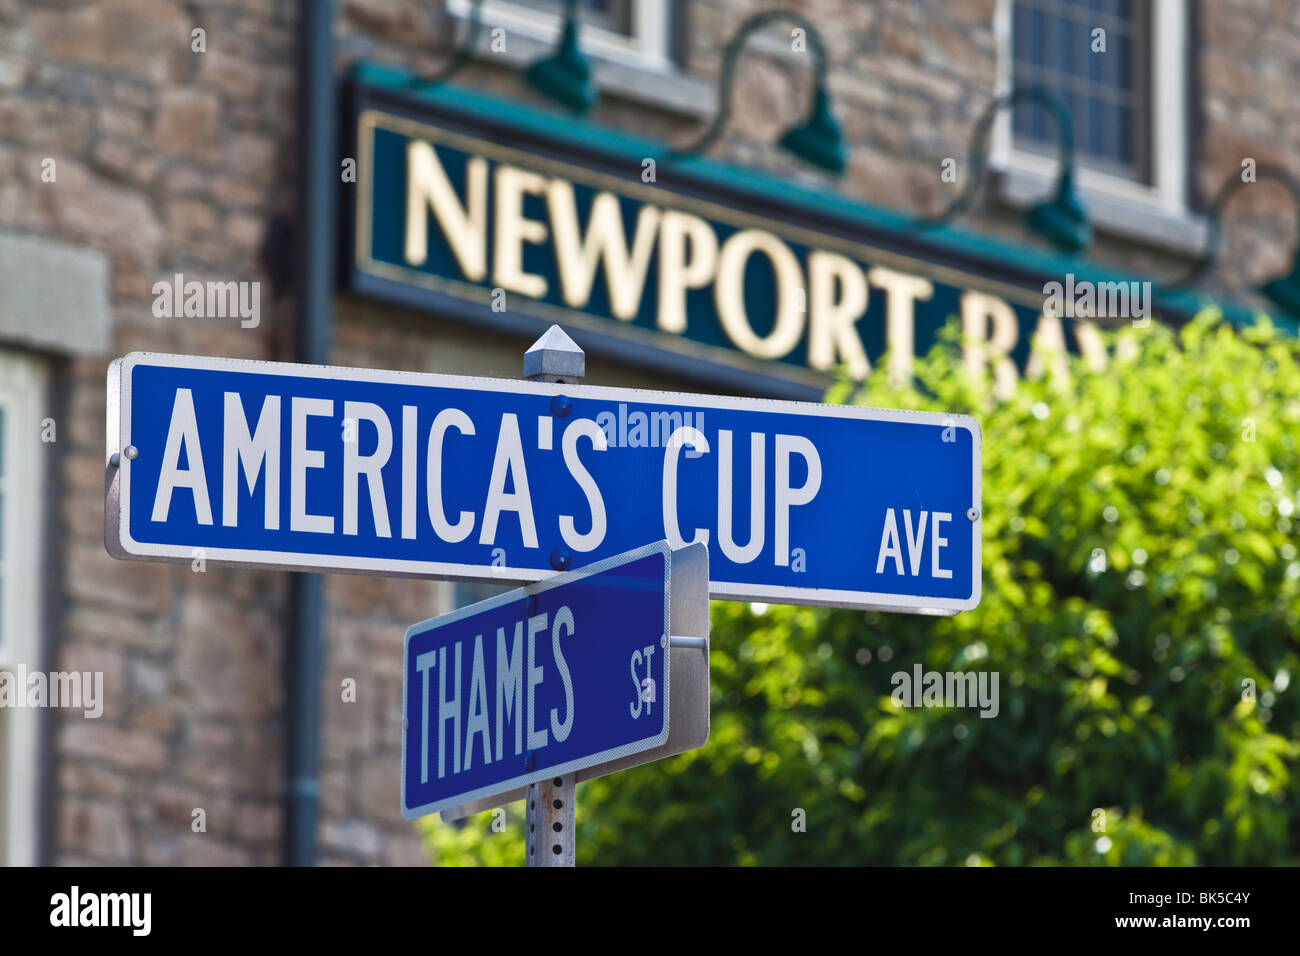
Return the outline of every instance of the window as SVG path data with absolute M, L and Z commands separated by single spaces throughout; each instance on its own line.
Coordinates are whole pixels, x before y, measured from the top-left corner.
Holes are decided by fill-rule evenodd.
M 630 38 L 633 34 L 632 10 L 636 4 L 631 0 L 581 0 L 579 6 L 584 25 L 598 27 L 606 31 Z M 514 0 L 518 5 L 536 8 L 557 16 L 563 13 L 563 0 Z
M 45 385 L 43 366 L 34 361 L 0 350 L 0 670 L 14 675 L 21 669 L 31 672 L 43 666 L 39 637 L 40 619 L 44 456 L 40 451 Z M 36 861 L 37 713 L 27 708 L 0 708 L 0 865 L 32 865 Z
M 585 52 L 628 65 L 668 72 L 675 71 L 672 13 L 676 0 L 582 0 L 579 11 L 582 21 L 580 40 Z M 504 27 L 508 32 L 516 32 L 549 44 L 558 39 L 562 24 L 563 0 L 482 0 L 482 19 L 485 24 Z M 466 19 L 472 11 L 472 0 L 447 0 L 449 12 Z
M 1043 85 L 1059 95 L 1068 107 L 1073 121 L 1080 187 L 1089 201 L 1134 203 L 1175 216 L 1186 214 L 1186 0 L 1001 0 L 998 15 L 1000 89 L 1006 90 L 1015 85 Z M 994 164 L 1012 172 L 1031 173 L 1045 179 L 1055 176 L 1059 140 L 1052 115 L 1038 106 L 1026 105 L 998 116 L 994 136 Z
M 1060 95 L 1074 120 L 1078 152 L 1083 161 L 1139 182 L 1149 183 L 1149 97 L 1146 93 L 1150 35 L 1148 5 L 1127 0 L 1084 2 L 1077 0 L 1016 0 L 1013 6 L 1012 36 L 1013 40 L 1012 79 L 1014 85 L 1042 85 Z M 1015 146 L 1051 154 L 1058 137 L 1049 116 L 1042 109 L 1019 109 L 1012 115 Z M 1094 46 L 1105 43 L 1104 52 L 1094 52 Z

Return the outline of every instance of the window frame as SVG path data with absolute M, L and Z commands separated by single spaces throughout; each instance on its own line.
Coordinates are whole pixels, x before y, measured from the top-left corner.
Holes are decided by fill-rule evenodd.
M 626 21 L 626 29 L 614 29 L 607 22 L 611 17 L 600 13 L 580 8 L 580 13 L 585 27 L 596 27 L 621 37 L 625 36 L 630 37 L 635 34 L 637 27 L 635 11 L 639 5 L 635 0 L 622 0 L 620 6 L 626 14 L 614 13 L 613 18 Z M 563 7 L 563 0 L 510 0 L 511 4 L 537 10 L 543 13 L 553 13 L 545 8 L 547 4 L 558 8 Z
M 45 491 L 44 477 L 46 457 L 34 448 L 48 395 L 48 371 L 41 361 L 10 350 L 0 348 L 0 407 L 4 414 L 0 515 L 3 553 L 0 558 L 0 670 L 12 671 L 21 663 L 29 673 L 45 666 L 40 638 L 43 594 Z M 39 712 L 23 707 L 0 711 L 0 865 L 35 866 L 38 849 L 38 768 Z
M 588 21 L 583 22 L 580 39 L 583 49 L 591 54 L 657 72 L 676 73 L 679 68 L 674 55 L 674 3 L 666 0 L 632 0 L 630 37 L 603 28 Z M 559 40 L 563 20 L 562 16 L 509 0 L 482 0 L 482 22 L 489 27 L 504 27 L 508 31 L 517 31 L 535 40 L 550 44 Z M 447 0 L 447 12 L 466 21 L 472 13 L 472 0 Z
M 1152 40 L 1145 67 L 1146 79 L 1137 86 L 1150 98 L 1147 108 L 1151 133 L 1148 143 L 1139 150 L 1149 165 L 1150 184 L 1091 165 L 1081 153 L 1077 158 L 1077 183 L 1086 200 L 1092 194 L 1104 200 L 1129 204 L 1177 218 L 1188 216 L 1188 112 L 1189 82 L 1186 58 L 1189 32 L 1188 13 L 1185 0 L 1151 0 L 1147 18 Z M 1055 150 L 1048 154 L 1014 145 L 1010 112 L 1002 109 L 994 119 L 989 165 L 995 169 L 1053 180 L 1060 165 Z M 997 55 L 996 87 L 1000 95 L 1010 92 L 1014 57 L 1012 30 L 1014 0 L 998 0 L 994 26 Z

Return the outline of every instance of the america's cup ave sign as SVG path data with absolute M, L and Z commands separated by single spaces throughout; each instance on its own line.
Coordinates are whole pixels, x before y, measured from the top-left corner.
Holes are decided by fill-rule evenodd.
M 191 561 L 199 549 L 207 560 L 286 568 L 529 582 L 664 539 L 674 548 L 698 541 L 709 549 L 710 597 L 952 614 L 976 606 L 980 597 L 980 431 L 971 417 L 777 401 L 133 352 L 110 366 L 108 440 L 107 546 L 116 557 Z

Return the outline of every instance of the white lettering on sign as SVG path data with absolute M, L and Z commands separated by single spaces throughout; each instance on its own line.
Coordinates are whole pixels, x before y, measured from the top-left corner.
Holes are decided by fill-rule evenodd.
M 476 735 L 480 738 L 483 765 L 491 763 L 490 744 L 490 725 L 488 715 L 487 689 L 483 658 L 483 635 L 475 636 L 469 695 L 469 708 L 463 769 L 468 770 L 472 767 L 474 755 L 474 739 Z
M 540 547 L 538 522 L 519 414 L 502 413 L 493 434 L 484 434 L 465 411 L 452 407 L 440 408 L 424 434 L 418 431 L 418 408 L 403 405 L 398 416 L 371 402 L 277 395 L 261 397 L 254 427 L 239 393 L 226 392 L 220 451 L 208 451 L 221 463 L 221 524 L 231 528 L 252 524 L 269 531 L 281 528 L 282 479 L 287 479 L 290 531 L 392 538 L 395 525 L 403 539 L 416 539 L 424 514 L 437 539 L 453 545 L 467 540 L 478 528 L 477 543 L 496 548 L 502 522 L 517 523 L 524 548 Z M 690 529 L 691 540 L 707 545 L 714 536 L 724 557 L 737 564 L 751 564 L 767 553 L 774 566 L 788 567 L 792 551 L 790 532 L 793 511 L 814 501 L 822 482 L 822 461 L 813 441 L 799 435 L 717 431 L 716 449 L 699 429 L 679 421 L 702 421 L 702 415 L 653 412 L 663 433 L 662 512 L 665 535 L 675 548 L 687 545 L 678 514 L 679 469 L 693 469 L 692 478 L 716 489 L 716 526 Z M 535 445 L 544 453 L 555 453 L 581 495 L 575 513 L 542 514 L 569 549 L 578 554 L 594 551 L 605 542 L 609 529 L 608 490 L 600 487 L 590 468 L 591 456 L 607 453 L 611 445 L 598 417 L 563 420 L 540 415 Z M 177 388 L 153 506 L 153 521 L 166 522 L 177 495 L 189 495 L 200 524 L 212 524 L 212 508 L 192 391 Z M 472 453 L 483 457 L 490 448 L 494 457 L 479 509 L 450 509 L 443 489 L 447 463 Z M 328 435 L 341 433 L 324 420 L 348 423 L 334 446 L 321 444 Z M 311 471 L 333 470 L 333 483 L 311 478 Z M 288 468 L 282 467 L 282 435 L 288 431 Z M 423 495 L 419 487 L 419 450 L 424 449 Z M 735 501 L 748 499 L 747 514 L 735 515 Z M 245 497 L 255 506 L 239 512 Z
M 250 435 L 241 400 L 236 393 L 226 392 L 224 396 L 223 495 L 223 526 L 232 527 L 237 525 L 238 467 L 242 466 L 250 494 L 254 493 L 257 477 L 265 469 L 264 500 L 264 527 L 270 530 L 279 529 L 279 496 L 280 396 L 266 396 L 254 432 Z
M 680 452 L 684 445 L 699 453 L 706 453 L 710 450 L 708 441 L 700 430 L 684 426 L 672 431 L 665 450 L 662 486 L 663 520 L 666 537 L 673 548 L 681 548 L 690 543 L 708 544 L 709 532 L 705 529 L 696 529 L 690 542 L 683 540 L 677 515 L 677 471 Z
M 314 399 L 295 396 L 291 401 L 292 415 L 290 462 L 290 526 L 293 531 L 333 533 L 334 521 L 333 516 L 309 515 L 306 511 L 306 473 L 308 469 L 321 469 L 325 467 L 325 454 L 323 450 L 307 448 L 307 418 L 312 417 L 329 417 L 333 415 L 334 402 L 329 399 Z
M 633 719 L 651 715 L 655 701 L 654 680 L 651 676 L 652 661 L 656 648 L 652 645 L 633 651 L 630 660 L 630 672 L 634 690 L 633 700 L 629 704 L 629 712 Z M 642 677 L 638 675 L 638 668 L 644 668 L 646 676 Z
M 497 728 L 495 756 L 498 761 L 502 759 L 505 725 L 513 719 L 514 731 L 514 752 L 516 756 L 522 753 L 523 665 L 523 621 L 515 622 L 513 643 L 507 647 L 504 627 L 497 630 L 496 679 L 495 683 L 496 717 Z
M 415 667 L 422 690 L 420 725 L 420 782 L 427 783 L 433 771 L 439 779 L 471 770 L 477 759 L 485 766 L 505 758 L 507 733 L 513 727 L 513 755 L 522 755 L 526 738 L 528 750 L 536 751 L 569 739 L 579 708 L 563 646 L 578 634 L 573 610 L 565 604 L 552 614 L 538 613 L 514 622 L 512 643 L 507 643 L 505 627 L 497 627 L 494 682 L 495 707 L 490 707 L 483 635 L 474 636 L 468 678 L 462 671 L 462 640 L 416 656 Z M 557 678 L 564 704 L 540 716 L 536 710 L 540 687 Z M 538 655 L 538 638 L 550 630 L 550 665 Z
M 499 518 L 503 511 L 513 512 L 518 516 L 525 547 L 538 548 L 538 540 L 517 415 L 507 412 L 502 418 L 491 475 L 479 544 L 494 545 Z M 512 483 L 513 491 L 505 492 L 505 484 L 508 478 Z
M 473 423 L 467 414 L 458 409 L 446 408 L 437 413 L 430 429 L 427 447 L 427 467 L 428 473 L 426 493 L 429 516 L 435 532 L 441 540 L 451 543 L 457 543 L 468 537 L 474 527 L 474 514 L 463 510 L 454 526 L 447 520 L 442 499 L 442 477 L 443 445 L 447 430 L 454 428 L 463 435 L 472 436 L 476 433 Z M 415 477 L 413 472 L 408 478 L 414 483 Z
M 527 673 L 526 677 L 527 701 L 527 725 L 526 742 L 529 750 L 536 750 L 546 746 L 548 742 L 547 730 L 537 729 L 536 712 L 536 689 L 544 677 L 544 668 L 536 664 L 536 635 L 545 628 L 547 615 L 541 614 L 529 617 L 527 623 Z
M 187 489 L 192 495 L 198 524 L 213 524 L 210 502 L 200 447 L 198 428 L 191 389 L 177 388 L 172 412 L 152 514 L 152 521 L 167 522 L 174 491 L 179 488 Z M 186 455 L 187 467 L 183 469 L 178 465 L 182 447 Z
M 775 487 L 775 563 L 779 566 L 789 566 L 789 536 L 790 508 L 810 503 L 820 488 L 822 472 L 820 458 L 816 449 L 810 440 L 803 436 L 777 434 L 775 440 L 776 468 Z M 808 475 L 801 486 L 795 487 L 790 485 L 791 461 L 793 455 L 803 458 Z
M 344 419 L 358 422 L 367 421 L 375 427 L 378 438 L 375 450 L 365 457 L 359 454 L 360 440 L 344 442 L 343 534 L 357 535 L 358 486 L 361 476 L 365 477 L 369 492 L 371 509 L 375 524 L 375 533 L 381 537 L 391 537 L 385 493 L 380 472 L 389 459 L 393 443 L 392 425 L 383 410 L 373 403 L 347 401 L 344 406 Z
M 561 679 L 565 701 L 565 716 L 562 720 L 557 717 L 558 708 L 551 708 L 550 725 L 553 739 L 557 742 L 564 742 L 572 731 L 574 716 L 574 692 L 571 674 L 563 653 L 560 641 L 562 634 L 571 637 L 575 634 L 575 624 L 572 610 L 567 606 L 561 606 L 554 615 L 551 632 L 552 638 L 552 655 Z
M 718 485 L 718 515 L 719 533 L 718 542 L 724 554 L 733 562 L 743 564 L 753 561 L 762 550 L 765 537 L 764 521 L 765 509 L 764 478 L 765 436 L 761 433 L 751 433 L 750 470 L 750 495 L 749 544 L 739 548 L 733 539 L 732 495 L 732 431 L 720 430 L 718 434 L 719 454 Z
M 930 557 L 929 576 L 938 579 L 952 578 L 952 570 L 940 567 L 940 551 L 948 546 L 948 539 L 940 534 L 941 525 L 952 521 L 951 513 L 920 511 L 915 519 L 910 510 L 903 509 L 903 534 L 901 539 L 895 509 L 889 507 L 886 511 L 876 567 L 876 574 L 884 573 L 887 561 L 892 559 L 894 572 L 899 575 L 920 576 L 922 566 L 922 558 L 925 547 L 927 521 L 930 528 Z M 906 549 L 906 568 L 904 561 L 904 545 Z
M 576 529 L 576 518 L 570 515 L 559 515 L 559 528 L 564 541 L 577 552 L 590 552 L 604 540 L 607 528 L 607 518 L 603 499 L 596 483 L 578 456 L 577 443 L 579 438 L 588 438 L 596 451 L 607 451 L 607 440 L 604 430 L 592 419 L 579 419 L 564 431 L 562 454 L 565 464 L 586 498 L 591 517 L 591 525 L 589 531 L 580 534 Z
M 822 475 L 820 456 L 812 442 L 804 436 L 776 434 L 774 438 L 775 480 L 772 515 L 774 526 L 774 565 L 789 566 L 790 550 L 789 532 L 791 509 L 812 502 L 820 488 Z M 735 563 L 752 563 L 762 551 L 766 532 L 765 490 L 763 481 L 765 437 L 754 432 L 750 437 L 750 540 L 743 548 L 735 544 L 733 524 L 734 475 L 731 431 L 723 430 L 718 433 L 719 447 L 717 474 L 719 541 L 724 554 Z M 674 431 L 665 450 L 662 487 L 664 534 L 674 549 L 689 543 L 709 544 L 710 529 L 695 528 L 690 543 L 683 537 L 678 516 L 678 473 L 682 448 L 689 447 L 703 455 L 711 450 L 707 439 L 697 429 L 684 426 Z M 803 461 L 806 477 L 798 487 L 791 485 L 792 461 L 796 456 Z

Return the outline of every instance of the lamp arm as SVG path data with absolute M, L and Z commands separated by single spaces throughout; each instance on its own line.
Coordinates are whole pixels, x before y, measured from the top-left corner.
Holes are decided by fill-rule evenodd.
M 457 46 L 446 63 L 432 75 L 424 77 L 413 77 L 407 85 L 411 88 L 425 88 L 437 85 L 448 79 L 466 65 L 472 57 L 482 25 L 482 0 L 470 0 L 471 10 L 467 32 L 461 43 Z
M 828 74 L 828 65 L 826 51 L 819 31 L 807 18 L 793 11 L 782 9 L 773 9 L 757 13 L 742 23 L 724 51 L 719 80 L 719 108 L 711 124 L 691 143 L 671 150 L 669 156 L 675 158 L 703 152 L 721 136 L 731 115 L 735 67 L 744 45 L 752 34 L 774 22 L 785 20 L 804 30 L 809 40 L 814 57 L 814 77 L 819 88 L 824 88 Z M 814 94 L 808 117 L 813 115 L 816 98 Z
M 1300 182 L 1286 167 L 1273 163 L 1261 163 L 1256 165 L 1256 178 L 1253 182 L 1244 180 L 1238 175 L 1231 175 L 1223 181 L 1211 202 L 1206 212 L 1207 226 L 1206 242 L 1199 257 L 1186 274 L 1168 284 L 1167 288 L 1177 288 L 1195 285 L 1215 266 L 1221 251 L 1222 233 L 1222 215 L 1229 201 L 1241 187 L 1252 184 L 1262 178 L 1273 179 L 1282 183 L 1291 194 L 1298 213 L 1300 213 Z
M 978 119 L 968 150 L 971 166 L 971 172 L 963 189 L 951 203 L 938 213 L 919 217 L 914 220 L 913 225 L 924 227 L 937 225 L 966 210 L 976 199 L 984 184 L 984 165 L 987 160 L 989 149 L 988 142 L 995 116 L 1000 109 L 1011 108 L 1027 100 L 1037 101 L 1053 113 L 1059 136 L 1059 164 L 1061 172 L 1057 183 L 1074 167 L 1075 149 L 1072 121 L 1068 109 L 1060 96 L 1043 86 L 1019 86 L 990 102 Z

